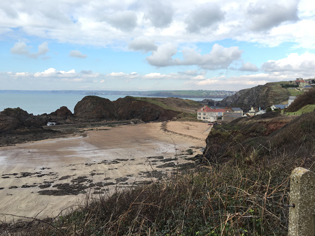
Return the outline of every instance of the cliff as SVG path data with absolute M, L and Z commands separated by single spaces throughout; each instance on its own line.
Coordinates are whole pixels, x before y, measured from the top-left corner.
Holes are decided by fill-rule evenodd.
M 178 112 L 171 110 L 163 108 L 159 106 L 145 101 L 141 101 L 129 96 L 117 100 L 113 102 L 107 99 L 95 96 L 85 96 L 82 100 L 78 102 L 74 109 L 74 117 L 77 122 L 83 122 L 105 120 L 121 120 L 140 119 L 145 122 L 154 121 L 160 121 L 169 120 L 177 116 Z
M 77 103 L 74 109 L 74 114 L 75 118 L 86 121 L 97 120 L 105 119 L 106 120 L 115 120 L 117 117 L 115 113 L 115 108 L 114 103 L 109 100 L 110 99 L 103 98 L 96 96 L 87 96 Z
M 275 83 L 268 83 L 264 85 L 259 85 L 255 87 L 238 91 L 237 93 L 231 96 L 225 98 L 220 102 L 217 103 L 218 106 L 229 107 L 239 107 L 245 110 L 250 110 L 251 106 L 256 107 L 260 107 L 264 109 L 274 104 L 279 104 L 288 100 L 290 94 L 286 88 L 282 88 L 279 81 Z

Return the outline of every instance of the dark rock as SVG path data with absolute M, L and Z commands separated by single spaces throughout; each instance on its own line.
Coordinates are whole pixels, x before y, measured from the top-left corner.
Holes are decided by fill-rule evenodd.
M 147 185 L 153 183 L 153 181 L 143 180 L 145 181 L 137 181 L 133 184 L 138 185 Z
M 170 167 L 174 167 L 177 165 L 173 162 L 171 162 L 161 165 L 160 165 L 155 168 L 165 168 Z
M 124 182 L 128 180 L 128 178 L 126 177 L 119 177 L 121 178 L 117 178 L 115 179 L 117 183 Z
M 113 182 L 107 182 L 102 184 L 104 185 L 102 186 L 106 186 L 115 185 L 115 183 Z
M 149 156 L 151 157 L 147 157 L 147 159 L 160 159 L 158 160 L 164 159 L 164 156 Z
M 135 98 L 128 96 L 127 97 L 118 99 L 119 100 L 114 101 L 114 102 L 116 109 L 116 113 L 119 119 L 123 120 L 140 119 L 145 122 L 160 120 L 170 120 L 174 117 L 175 117 L 180 113 L 172 110 L 168 110 L 154 104 L 152 104 L 148 102 L 136 100 Z
M 59 180 L 63 180 L 67 179 L 71 177 L 70 175 L 65 175 L 67 176 L 61 176 L 63 177 L 59 178 Z
M 30 185 L 24 184 L 26 185 L 22 185 L 21 188 L 25 188 L 36 187 L 38 185 Z
M 108 120 L 114 120 L 116 119 L 115 110 L 114 104 L 108 99 L 99 97 L 97 96 L 85 96 L 81 101 L 77 103 L 74 109 L 74 116 L 77 118 L 88 120 L 99 120 L 103 119 Z
M 159 161 L 163 162 L 165 162 L 163 163 L 174 161 L 179 159 L 177 158 L 167 158 Z
M 52 185 L 50 183 L 48 184 L 39 185 L 39 188 L 43 189 L 46 188 L 50 187 Z
M 86 177 L 88 176 L 80 176 L 70 181 L 73 182 L 74 184 L 74 182 L 78 184 L 81 183 L 89 181 L 90 180 Z
M 65 106 L 63 106 L 61 107 L 54 112 L 50 113 L 50 119 L 57 121 L 63 120 L 67 120 L 66 119 L 73 116 L 72 112 Z

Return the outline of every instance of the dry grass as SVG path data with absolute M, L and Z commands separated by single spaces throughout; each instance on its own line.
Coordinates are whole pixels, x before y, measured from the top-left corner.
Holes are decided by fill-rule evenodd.
M 158 182 L 150 185 L 140 186 L 122 192 L 118 192 L 111 196 L 104 196 L 97 199 L 89 199 L 78 209 L 71 212 L 61 214 L 57 217 L 46 222 L 42 221 L 37 225 L 31 223 L 26 227 L 19 229 L 13 227 L 2 225 L 2 231 L 18 231 L 23 235 L 286 235 L 288 226 L 288 209 L 284 206 L 289 204 L 288 194 L 289 188 L 289 175 L 292 168 L 302 164 L 300 161 L 288 162 L 283 155 L 271 162 L 261 161 L 254 165 L 227 163 L 220 165 L 212 165 L 201 168 L 197 171 L 191 171 L 174 174 L 171 179 Z

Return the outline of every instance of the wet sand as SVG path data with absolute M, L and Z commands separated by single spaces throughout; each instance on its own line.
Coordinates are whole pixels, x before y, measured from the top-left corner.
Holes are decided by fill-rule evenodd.
M 167 132 L 162 129 L 162 123 L 152 123 L 120 126 L 114 127 L 100 127 L 85 131 L 85 135 L 66 138 L 39 141 L 0 148 L 0 221 L 5 222 L 21 219 L 27 220 L 16 216 L 44 218 L 57 216 L 64 209 L 81 204 L 89 194 L 97 198 L 101 195 L 110 195 L 116 188 L 123 189 L 136 183 L 141 184 L 156 180 L 168 174 L 178 165 L 189 162 L 185 159 L 201 153 L 199 147 L 205 147 L 205 140 L 210 130 L 208 124 L 196 122 L 180 122 L 168 122 L 166 126 Z M 187 150 L 191 148 L 194 151 L 193 155 L 188 155 Z

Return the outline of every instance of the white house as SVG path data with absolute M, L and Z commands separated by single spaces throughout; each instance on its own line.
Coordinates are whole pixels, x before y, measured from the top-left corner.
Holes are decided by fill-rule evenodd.
M 224 112 L 226 112 L 226 110 L 224 109 L 220 109 L 214 108 L 214 109 L 207 107 L 209 106 L 205 106 L 203 107 L 197 111 L 197 119 L 200 120 L 211 122 L 216 121 L 218 117 L 222 117 Z

